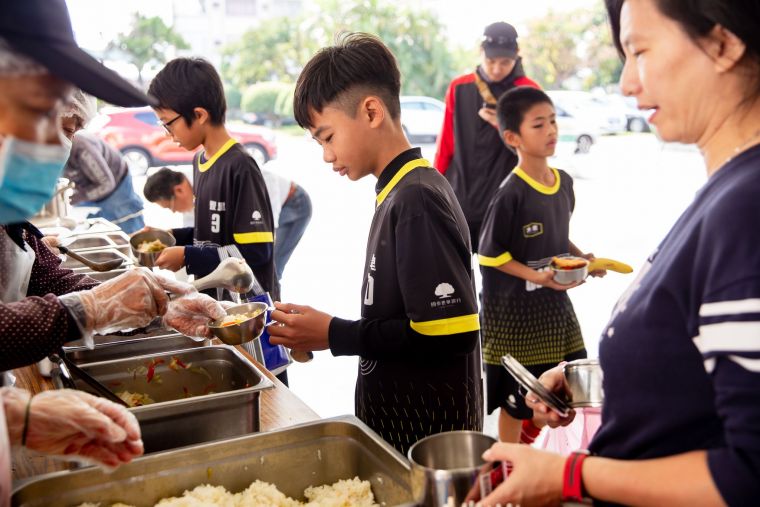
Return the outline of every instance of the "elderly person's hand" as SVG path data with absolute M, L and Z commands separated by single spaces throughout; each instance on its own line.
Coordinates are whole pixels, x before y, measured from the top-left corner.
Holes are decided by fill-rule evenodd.
M 506 505 L 511 504 L 525 507 L 540 506 L 560 506 L 562 497 L 563 473 L 566 459 L 560 455 L 537 450 L 527 445 L 517 444 L 496 443 L 482 455 L 485 461 L 509 461 L 512 465 L 512 471 L 504 482 L 478 504 L 485 506 Z
M 163 321 L 166 325 L 187 336 L 194 337 L 211 338 L 213 335 L 207 326 L 210 321 L 220 319 L 226 316 L 226 312 L 221 304 L 207 295 L 199 293 L 192 293 L 170 302 Z
M 571 409 L 567 417 L 563 417 L 558 414 L 541 401 L 534 393 L 529 391 L 525 397 L 526 406 L 533 410 L 533 419 L 535 424 L 539 426 L 548 425 L 553 428 L 560 426 L 568 426 L 574 419 L 576 413 Z M 539 378 L 539 382 L 551 392 L 556 394 L 561 398 L 566 398 L 569 393 L 567 385 L 565 380 L 563 368 L 566 362 L 561 362 L 559 365 L 544 372 Z
M 79 458 L 112 467 L 127 463 L 144 452 L 138 421 L 128 410 L 112 402 L 79 391 L 69 390 L 46 391 L 33 396 L 28 391 L 12 388 L 2 388 L 0 394 L 5 412 L 10 443 L 16 445 L 23 445 L 30 449 L 47 454 Z
M 125 329 L 142 327 L 150 323 L 153 318 L 166 313 L 169 301 L 166 291 L 181 295 L 194 293 L 195 289 L 191 285 L 173 280 L 152 272 L 145 268 L 138 268 L 105 282 L 90 290 L 76 293 L 82 302 L 86 319 L 86 330 L 106 334 Z
M 41 240 L 47 247 L 57 255 L 60 255 L 60 252 L 57 247 L 61 244 L 60 240 L 58 236 L 52 235 L 47 236 L 42 236 Z

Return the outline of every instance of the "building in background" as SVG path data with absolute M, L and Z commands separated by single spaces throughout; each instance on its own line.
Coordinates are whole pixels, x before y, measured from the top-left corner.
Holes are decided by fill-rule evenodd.
M 191 45 L 188 54 L 205 57 L 218 69 L 221 65 L 223 48 L 229 43 L 238 40 L 246 31 L 253 29 L 269 20 L 281 17 L 297 16 L 302 12 L 304 0 L 174 0 L 172 6 L 172 23 L 175 29 Z

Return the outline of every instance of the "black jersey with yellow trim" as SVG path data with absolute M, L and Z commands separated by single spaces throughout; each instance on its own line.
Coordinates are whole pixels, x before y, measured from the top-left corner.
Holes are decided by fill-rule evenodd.
M 479 330 L 477 305 L 471 277 L 468 229 L 464 217 L 449 184 L 420 155 L 419 150 L 412 149 L 404 153 L 382 173 L 377 186 L 376 209 L 368 240 L 365 264 L 362 316 L 366 318 L 408 317 L 414 330 L 421 334 L 432 335 L 454 334 Z
M 331 348 L 341 342 L 332 335 L 355 331 L 357 340 L 369 342 L 370 334 L 379 342 L 365 349 L 373 355 L 361 358 L 356 391 L 356 415 L 403 454 L 415 441 L 431 434 L 455 430 L 481 430 L 483 407 L 480 352 L 477 342 L 479 323 L 476 297 L 471 267 L 471 253 L 467 223 L 452 189 L 444 177 L 422 158 L 419 149 L 410 149 L 394 159 L 378 178 L 376 208 L 368 240 L 362 296 L 362 320 L 354 324 L 339 321 L 331 323 Z M 391 354 L 378 350 L 384 344 Z M 397 324 L 406 327 L 399 331 Z
M 205 160 L 202 152 L 196 155 L 193 162 L 194 176 L 195 211 L 194 244 L 201 247 L 224 247 L 236 244 L 235 256 L 239 250 L 251 267 L 262 286 L 267 290 L 275 290 L 274 265 L 271 253 L 274 239 L 274 223 L 271 206 L 263 177 L 255 161 L 240 143 L 231 138 L 209 159 Z M 260 254 L 250 253 L 257 247 L 265 253 Z
M 552 168 L 556 180 L 552 186 L 546 186 L 535 180 L 518 166 L 503 182 L 489 205 L 481 231 L 480 241 L 479 262 L 483 276 L 483 293 L 517 294 L 534 291 L 539 286 L 507 274 L 496 268 L 514 259 L 536 270 L 546 269 L 553 256 L 566 255 L 569 251 L 569 224 L 575 203 L 572 178 L 564 171 Z

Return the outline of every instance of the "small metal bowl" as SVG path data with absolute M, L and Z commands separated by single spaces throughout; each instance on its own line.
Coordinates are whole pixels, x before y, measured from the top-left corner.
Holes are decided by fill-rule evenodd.
M 563 285 L 567 285 L 585 280 L 588 275 L 588 267 L 589 261 L 581 258 L 574 258 L 585 263 L 583 267 L 572 269 L 562 269 L 554 266 L 554 263 L 550 264 L 550 268 L 554 272 L 554 276 L 553 280 L 557 283 Z
M 565 363 L 563 370 L 567 385 L 571 395 L 571 399 L 569 405 L 574 408 L 585 407 L 602 407 L 604 399 L 604 394 L 602 386 L 603 380 L 603 373 L 599 363 L 598 359 L 581 359 Z
M 139 252 L 138 248 L 141 243 L 148 241 L 160 240 L 167 247 L 176 246 L 176 240 L 172 234 L 166 231 L 155 229 L 137 233 L 130 238 L 131 249 L 134 256 L 140 265 L 151 268 L 154 267 L 157 258 L 161 252 Z
M 264 329 L 266 320 L 267 311 L 269 307 L 266 303 L 260 302 L 252 302 L 231 307 L 226 310 L 227 315 L 234 315 L 248 313 L 253 313 L 257 315 L 239 324 L 235 324 L 222 327 L 221 325 L 222 319 L 211 322 L 208 327 L 216 337 L 226 344 L 231 345 L 237 345 L 251 341 L 260 337 Z

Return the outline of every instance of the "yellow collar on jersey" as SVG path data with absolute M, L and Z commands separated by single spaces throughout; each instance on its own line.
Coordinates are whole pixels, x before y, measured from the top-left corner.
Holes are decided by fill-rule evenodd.
M 555 182 L 553 186 L 549 187 L 533 179 L 523 170 L 519 167 L 517 167 L 512 171 L 515 175 L 523 180 L 530 186 L 539 192 L 548 195 L 553 195 L 560 189 L 560 175 L 556 168 L 550 168 L 555 177 Z
M 392 190 L 406 174 L 419 167 L 432 167 L 429 161 L 423 158 L 419 158 L 408 162 L 396 173 L 390 181 L 376 197 L 376 207 L 380 205 L 387 197 Z
M 210 169 L 217 160 L 233 146 L 238 143 L 236 139 L 231 138 L 209 159 L 203 163 L 199 157 L 199 172 L 205 172 Z M 202 153 L 201 157 L 204 155 Z M 205 150 L 203 153 L 205 154 Z

